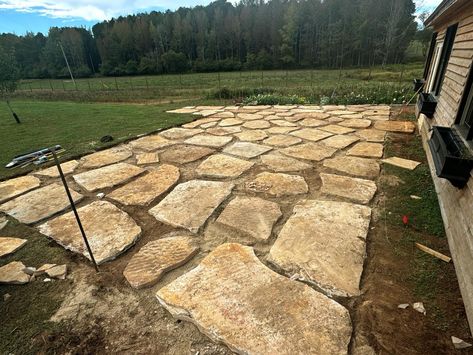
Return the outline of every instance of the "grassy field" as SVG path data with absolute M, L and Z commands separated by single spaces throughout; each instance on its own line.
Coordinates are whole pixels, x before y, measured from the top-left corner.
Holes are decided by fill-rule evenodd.
M 411 86 L 412 79 L 421 75 L 423 65 L 419 63 L 413 64 L 361 69 L 357 68 L 338 70 L 313 70 L 226 72 L 222 73 L 195 73 L 179 75 L 166 75 L 123 77 L 116 78 L 110 77 L 83 79 L 76 80 L 76 85 L 70 80 L 23 80 L 20 84 L 16 97 L 23 97 L 45 99 L 61 99 L 91 101 L 133 101 L 199 98 L 205 97 L 220 98 L 219 90 L 226 89 L 230 92 L 232 97 L 243 97 L 257 89 L 264 89 L 284 94 L 296 94 L 317 100 L 322 96 L 330 96 L 353 92 L 361 93 L 378 89 L 381 91 L 396 90 Z
M 15 123 L 5 104 L 1 103 L 0 116 L 0 121 L 2 125 L 0 132 L 0 179 L 24 172 L 19 169 L 10 170 L 3 168 L 13 156 L 30 151 L 58 144 L 62 145 L 67 151 L 65 158 L 72 157 L 105 147 L 107 144 L 100 143 L 100 138 L 106 135 L 111 135 L 116 139 L 108 145 L 131 138 L 137 135 L 180 124 L 193 119 L 192 115 L 179 115 L 166 113 L 166 111 L 185 105 L 183 104 L 149 105 L 133 104 L 99 103 L 50 102 L 30 101 L 13 101 L 13 105 L 22 120 L 21 124 Z

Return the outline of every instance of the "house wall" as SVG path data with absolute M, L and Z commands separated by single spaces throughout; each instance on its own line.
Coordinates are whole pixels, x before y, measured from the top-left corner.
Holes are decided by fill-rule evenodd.
M 442 88 L 434 117 L 430 119 L 423 115 L 419 115 L 419 126 L 439 200 L 447 236 L 470 326 L 473 335 L 473 174 L 466 186 L 462 189 L 455 188 L 446 179 L 441 179 L 436 176 L 435 169 L 427 142 L 430 136 L 430 129 L 431 125 L 448 126 L 454 125 L 472 63 L 473 57 L 473 1 L 468 1 L 468 3 L 447 16 L 441 22 L 437 20 L 433 27 L 438 33 L 437 41 L 443 41 L 447 27 L 455 23 L 459 23 L 457 32 L 450 59 L 447 68 Z

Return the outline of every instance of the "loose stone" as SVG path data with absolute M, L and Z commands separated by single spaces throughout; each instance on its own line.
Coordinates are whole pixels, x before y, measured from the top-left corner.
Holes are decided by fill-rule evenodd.
M 414 132 L 416 127 L 415 123 L 408 121 L 378 121 L 374 123 L 374 128 L 380 130 L 392 132 L 407 133 L 412 133 Z
M 383 150 L 384 148 L 382 144 L 376 143 L 365 142 L 362 142 L 358 143 L 352 148 L 347 152 L 347 155 L 356 156 L 366 157 L 381 158 L 383 155 Z
M 17 261 L 13 261 L 1 267 L 0 268 L 0 284 L 24 284 L 28 283 L 30 279 L 29 275 L 23 272 L 25 265 L 21 262 Z
M 363 130 L 360 130 L 354 133 L 356 135 L 365 140 L 369 142 L 384 142 L 386 133 L 387 132 L 374 129 L 367 129 Z
M 15 238 L 11 237 L 0 237 L 0 257 L 2 257 L 15 252 L 25 245 L 27 241 L 26 239 Z
M 377 186 L 373 181 L 330 174 L 321 173 L 320 176 L 322 180 L 322 185 L 321 192 L 328 194 L 346 198 L 355 202 L 366 204 L 370 202 L 374 196 L 377 190 Z
M 147 153 L 137 154 L 136 159 L 138 165 L 143 165 L 154 164 L 159 162 L 159 158 L 158 153 L 154 152 L 150 152 L 152 153 Z
M 384 163 L 392 165 L 403 168 L 409 170 L 413 170 L 422 163 L 415 161 L 401 158 L 397 157 L 389 157 L 391 158 L 383 159 L 382 162 Z

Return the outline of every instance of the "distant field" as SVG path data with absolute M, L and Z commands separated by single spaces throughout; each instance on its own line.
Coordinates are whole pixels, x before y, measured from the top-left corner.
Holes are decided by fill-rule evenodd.
M 230 90 L 233 97 L 243 97 L 253 90 L 261 88 L 269 89 L 282 94 L 296 94 L 317 100 L 321 96 L 328 96 L 355 91 L 362 92 L 380 88 L 384 90 L 398 90 L 410 85 L 413 78 L 419 77 L 422 72 L 422 63 L 388 66 L 384 68 L 378 67 L 370 69 L 316 70 L 262 71 L 211 73 L 195 73 L 187 74 L 123 77 L 114 78 L 108 77 L 101 77 L 76 80 L 76 86 L 70 79 L 64 80 L 23 80 L 20 84 L 16 97 L 22 97 L 55 100 L 106 101 L 127 101 L 183 99 L 208 97 L 219 98 L 219 90 L 225 88 Z

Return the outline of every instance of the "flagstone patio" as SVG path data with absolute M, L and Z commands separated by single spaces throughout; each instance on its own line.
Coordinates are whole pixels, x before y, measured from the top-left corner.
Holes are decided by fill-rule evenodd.
M 102 151 L 64 165 L 71 167 L 67 177 L 93 251 L 100 263 L 113 260 L 133 246 L 145 229 L 154 233 L 150 242 L 134 254 L 124 271 L 126 278 L 134 288 L 151 286 L 168 271 L 179 267 L 199 254 L 200 266 L 171 281 L 157 293 L 158 301 L 176 317 L 194 322 L 205 335 L 239 353 L 307 353 L 346 354 L 352 331 L 348 310 L 330 297 L 353 297 L 358 295 L 366 250 L 366 240 L 371 218 L 371 204 L 375 198 L 386 130 L 411 134 L 415 128 L 411 122 L 389 121 L 389 106 L 272 106 L 186 107 L 171 112 L 196 116 L 193 122 Z M 28 224 L 43 223 L 36 226 L 41 232 L 73 252 L 89 257 L 71 212 L 66 212 L 68 203 L 57 175 L 51 170 L 0 183 L 0 210 Z M 106 195 L 101 202 L 96 195 L 100 192 Z M 166 233 L 158 232 L 165 226 Z

